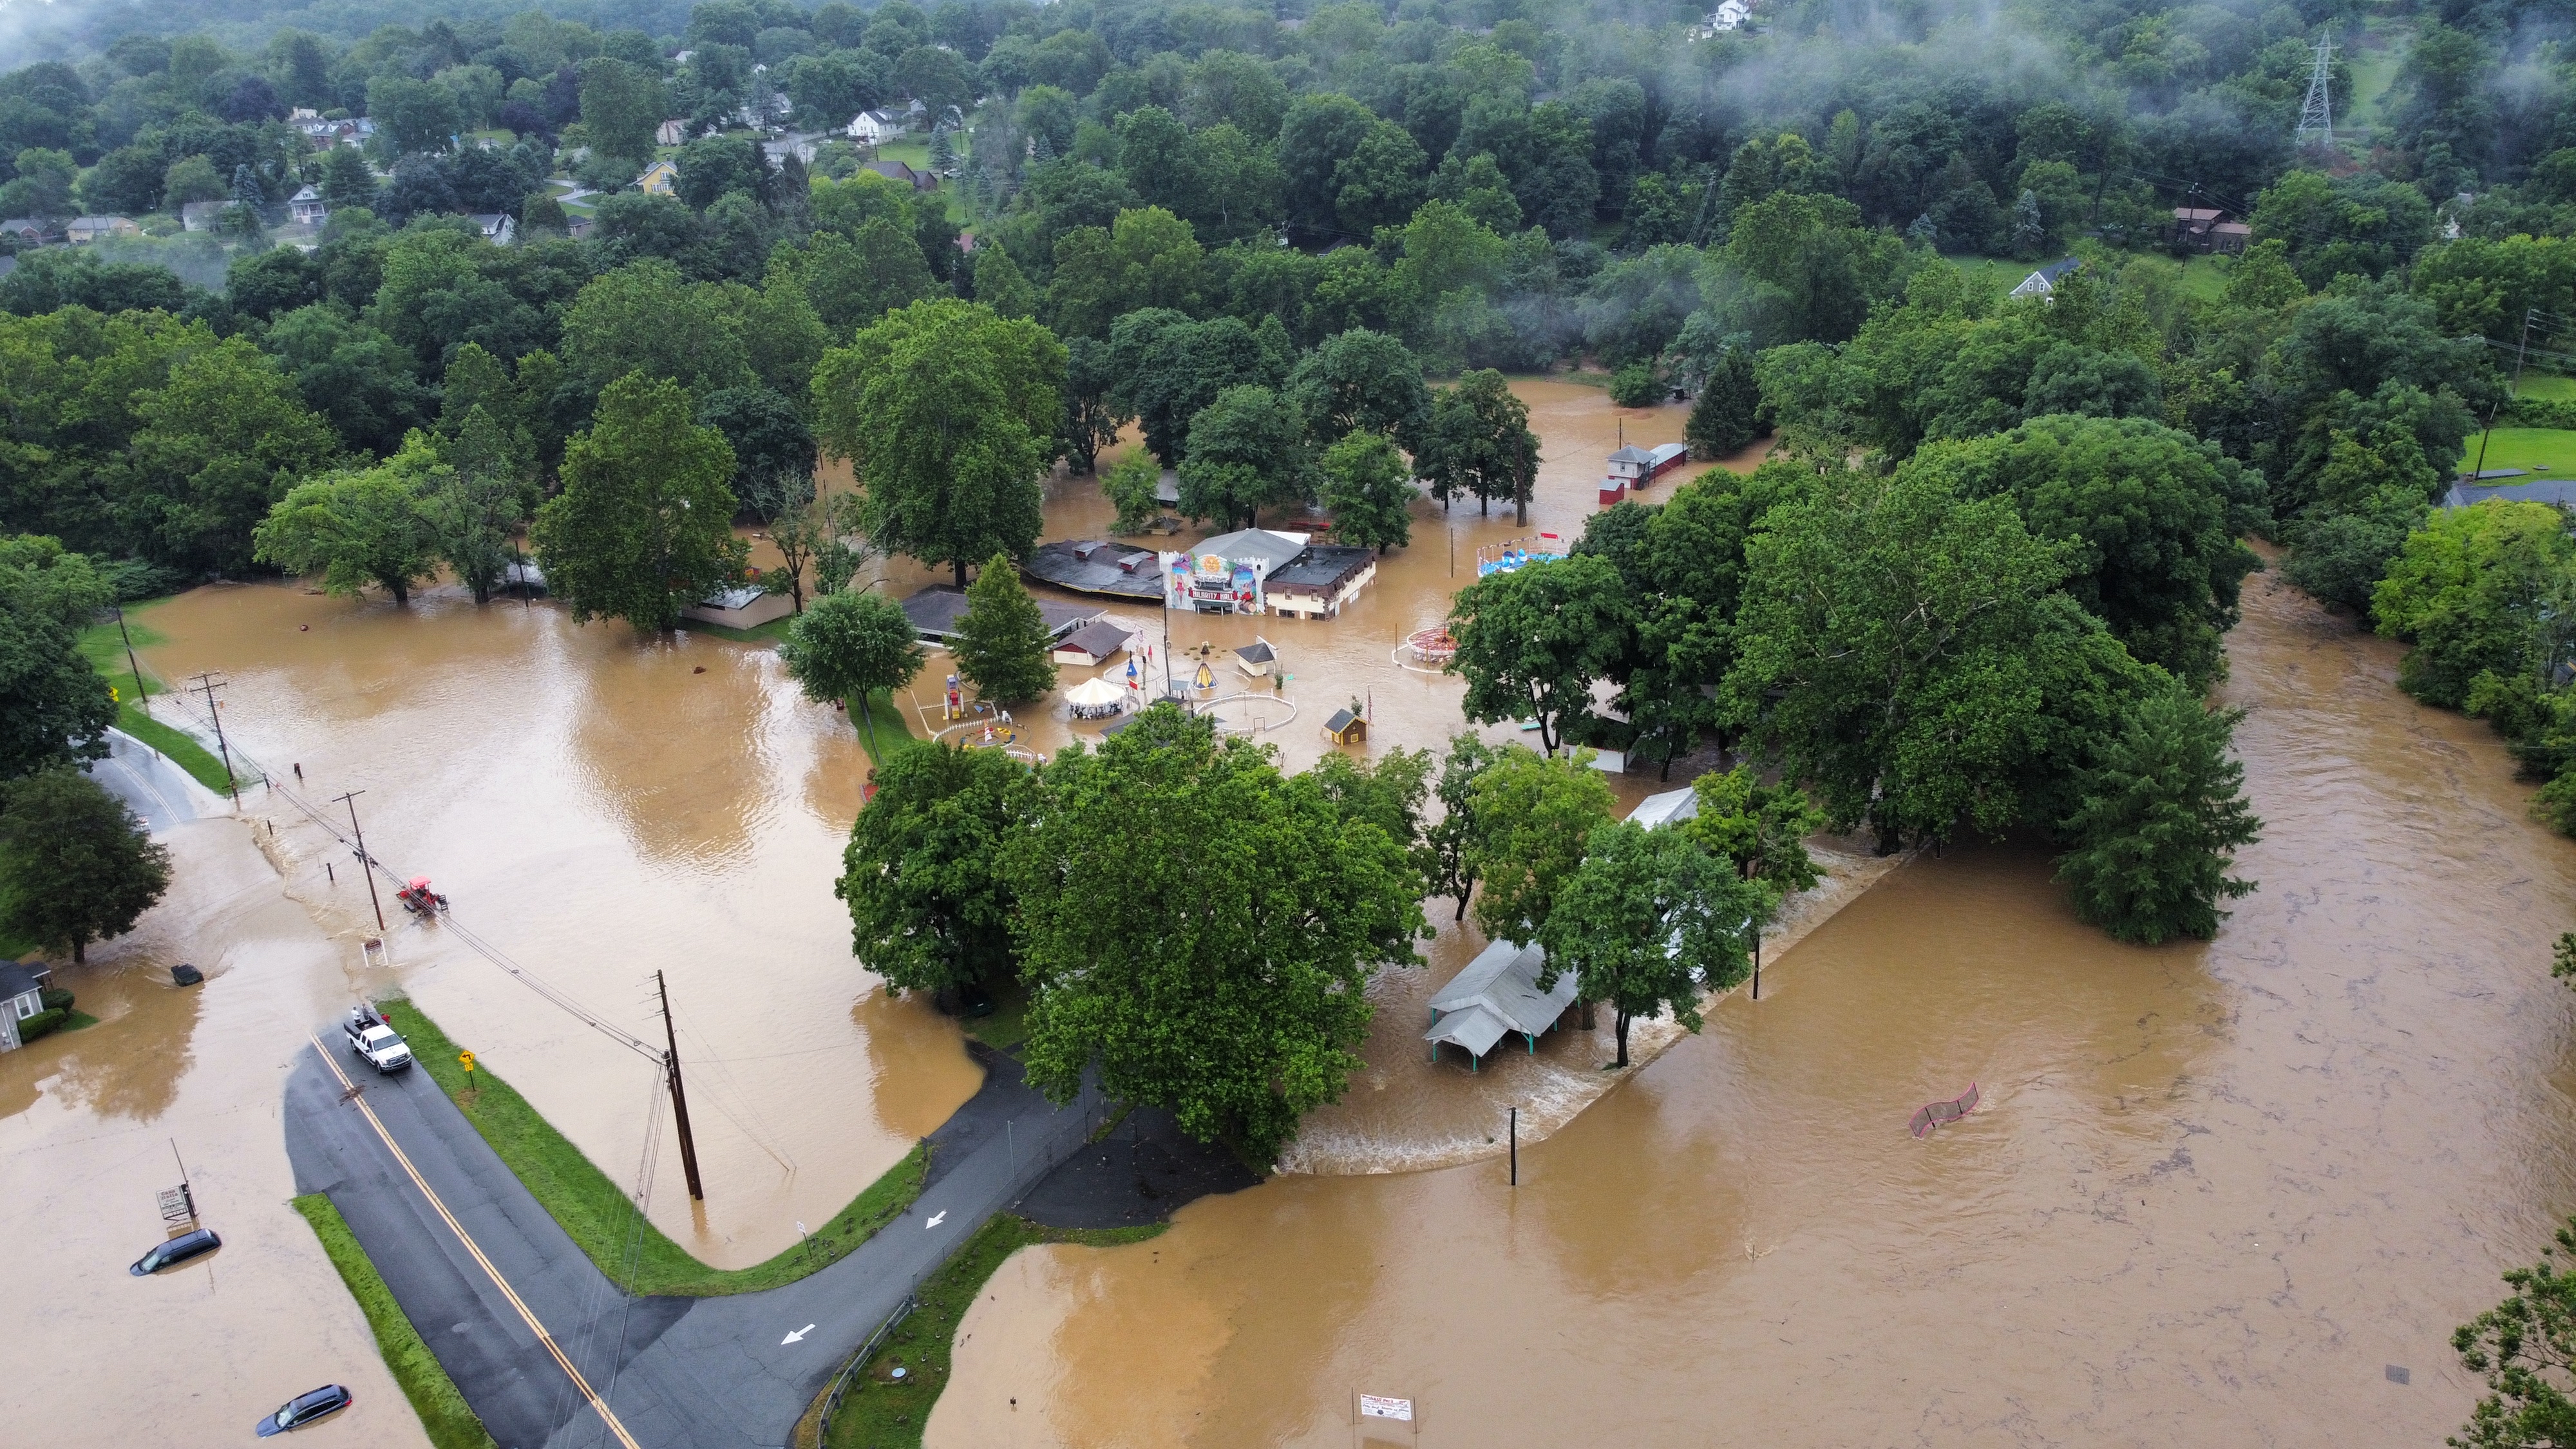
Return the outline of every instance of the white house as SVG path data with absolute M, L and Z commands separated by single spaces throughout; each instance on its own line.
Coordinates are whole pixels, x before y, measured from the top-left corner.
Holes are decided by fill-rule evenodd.
M 2056 282 L 2069 273 L 2080 268 L 2082 262 L 2078 258 L 2069 257 L 2049 264 L 2033 272 L 2009 293 L 2010 298 L 2021 299 L 2036 297 L 2045 300 L 2052 300 Z
M 319 224 L 327 218 L 328 206 L 315 186 L 307 185 L 301 188 L 289 199 L 288 208 L 293 221 L 300 224 Z
M 512 217 L 502 213 L 473 214 L 469 219 L 478 227 L 485 239 L 496 245 L 507 246 L 514 241 L 516 228 Z
M 900 135 L 904 128 L 902 119 L 882 109 L 874 109 L 861 112 L 849 122 L 845 132 L 853 139 L 873 145 Z
M 766 592 L 756 587 L 737 586 L 722 589 L 696 604 L 681 609 L 682 619 L 741 629 L 749 629 L 785 616 L 792 611 L 793 604 L 788 595 Z
M 655 144 L 663 146 L 679 146 L 687 141 L 687 121 L 678 119 L 662 121 L 657 128 Z
M 0 1052 L 14 1050 L 22 1044 L 17 1023 L 38 1014 L 43 1009 L 41 994 L 45 973 L 43 968 L 11 961 L 0 961 Z

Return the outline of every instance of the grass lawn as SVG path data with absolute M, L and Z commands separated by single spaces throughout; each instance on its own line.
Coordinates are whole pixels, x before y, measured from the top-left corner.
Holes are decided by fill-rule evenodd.
M 1030 993 L 1023 983 L 1014 981 L 992 994 L 995 1010 L 991 1015 L 980 1018 L 959 1018 L 959 1025 L 965 1032 L 997 1050 L 1010 1051 L 1027 1040 L 1029 1033 L 1026 1018 L 1030 1003 Z
M 2519 468 L 2552 477 L 2576 476 L 2576 431 L 2566 430 L 2498 427 L 2487 439 L 2483 459 L 2483 469 Z M 2466 472 L 2480 463 L 2480 435 L 2472 434 L 2468 439 L 2459 470 Z M 2532 481 L 2528 478 L 2499 480 L 2508 484 Z
M 147 713 L 136 704 L 144 690 L 129 666 L 124 639 L 115 620 L 85 628 L 77 640 L 82 653 L 116 690 L 118 702 L 117 727 L 163 753 L 210 790 L 223 795 L 229 788 L 222 761 L 187 733 Z M 127 607 L 126 629 L 136 650 L 166 642 L 136 616 L 167 600 L 155 600 Z M 166 683 L 154 674 L 146 680 L 154 697 L 170 692 Z
M 383 1009 L 413 1049 L 413 1055 L 526 1187 L 604 1273 L 634 1294 L 709 1296 L 758 1291 L 795 1281 L 845 1256 L 915 1201 L 929 1163 L 927 1145 L 919 1145 L 802 1244 L 750 1268 L 723 1271 L 701 1263 L 647 1221 L 631 1279 L 625 1264 L 636 1212 L 625 1192 L 487 1067 L 475 1070 L 469 1091 L 456 1044 L 405 999 L 382 1002 Z M 675 1176 L 663 1190 L 681 1190 Z
M 908 139 L 878 143 L 875 149 L 876 159 L 902 162 L 916 170 L 931 170 L 930 149 L 927 139 Z M 963 226 L 969 219 L 965 212 L 965 200 L 958 183 L 943 176 L 938 192 L 948 219 Z
M 1031 1244 L 1070 1242 L 1098 1247 L 1137 1242 L 1159 1235 L 1165 1224 L 1110 1230 L 1066 1230 L 1047 1227 L 1004 1213 L 990 1220 L 920 1287 L 917 1309 L 901 1323 L 853 1378 L 821 1449 L 890 1449 L 921 1444 L 924 1426 L 949 1377 L 952 1350 L 959 1322 L 991 1276 L 1014 1251 Z M 799 1430 L 796 1443 L 811 1444 L 820 1400 Z M 896 1366 L 907 1370 L 902 1381 L 889 1377 Z
M 291 1205 L 308 1221 L 371 1326 L 386 1365 L 417 1414 L 431 1444 L 438 1449 L 492 1449 L 492 1439 L 400 1307 L 328 1197 L 320 1193 L 291 1198 Z
M 0 960 L 18 960 L 33 954 L 40 948 L 37 943 L 16 937 L 4 930 L 0 930 Z
M 2555 401 L 2576 401 L 2576 378 L 2531 372 L 2526 370 L 2516 391 L 2519 397 Z

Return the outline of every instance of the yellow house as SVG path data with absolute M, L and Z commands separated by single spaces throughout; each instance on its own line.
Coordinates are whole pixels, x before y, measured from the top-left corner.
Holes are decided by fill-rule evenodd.
M 656 160 L 637 179 L 638 188 L 647 194 L 674 195 L 677 170 L 672 162 L 665 160 Z

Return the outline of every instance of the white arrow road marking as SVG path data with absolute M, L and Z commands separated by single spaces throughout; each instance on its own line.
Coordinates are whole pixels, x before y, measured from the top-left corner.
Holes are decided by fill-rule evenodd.
M 803 1328 L 787 1334 L 781 1341 L 782 1346 L 799 1342 L 806 1334 L 811 1332 L 816 1325 L 810 1323 Z
M 925 1229 L 936 1228 L 944 1219 L 947 1213 L 944 1210 L 930 1217 L 925 1223 Z

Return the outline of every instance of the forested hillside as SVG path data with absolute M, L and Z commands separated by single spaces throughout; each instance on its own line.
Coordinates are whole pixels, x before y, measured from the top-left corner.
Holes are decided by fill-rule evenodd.
M 532 517 L 540 547 L 577 550 L 583 486 L 613 456 L 693 460 L 664 501 L 719 485 L 793 541 L 861 524 L 882 545 L 957 569 L 1032 545 L 1036 473 L 1062 458 L 1081 470 L 1126 421 L 1182 476 L 1183 512 L 1218 521 L 1319 497 L 1401 539 L 1402 509 L 1368 492 L 1391 443 L 1443 504 L 1526 488 L 1497 371 L 1610 370 L 1621 396 L 1696 395 L 1691 437 L 1705 454 L 1775 431 L 1794 467 L 1844 490 L 1844 472 L 2016 514 L 2051 550 L 2051 585 L 2116 640 L 2120 660 L 2199 687 L 2218 675 L 2248 534 L 2282 543 L 2294 581 L 2425 645 L 2409 687 L 2505 723 L 2545 775 L 2569 758 L 2555 595 L 2567 573 L 2563 530 L 2499 584 L 2470 563 L 2388 593 L 2392 564 L 2473 523 L 2425 521 L 2484 424 L 2576 422 L 2539 397 L 2507 398 L 2516 361 L 2555 365 L 2576 309 L 2576 130 L 2564 8 L 2520 3 L 1853 7 L 1778 0 L 1738 25 L 1695 8 L 1501 0 L 1236 9 L 1184 3 L 882 4 L 252 3 L 57 9 L 9 37 L 33 62 L 0 77 L 0 207 L 15 265 L 0 282 L 0 532 L 51 535 L 143 588 L 283 566 L 398 592 L 444 560 L 483 591 Z M 1617 734 L 1674 748 L 1762 711 L 1708 703 L 1727 649 L 1690 664 L 1642 633 L 1618 670 L 1664 680 L 1667 715 L 1631 688 Z M 866 516 L 814 524 L 808 466 L 818 450 L 855 460 Z M 1631 568 L 1631 617 L 1692 605 L 1731 630 L 1736 600 Z M 2016 817 L 1942 794 L 1917 810 L 1855 804 L 1905 834 Z M 2298 135 L 2319 41 L 2330 32 L 2334 135 Z M 136 234 L 56 244 L 74 215 L 125 217 Z M 2036 265 L 2071 257 L 2046 298 L 2000 295 Z M 1762 532 L 1767 503 L 1744 496 L 1733 538 Z M 739 569 L 740 555 L 707 538 L 700 573 Z M 2473 645 L 2449 589 L 2482 593 Z M 662 619 L 656 600 L 599 611 Z

